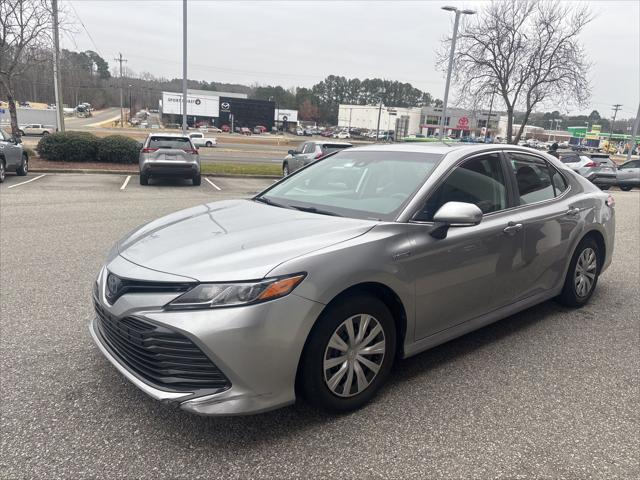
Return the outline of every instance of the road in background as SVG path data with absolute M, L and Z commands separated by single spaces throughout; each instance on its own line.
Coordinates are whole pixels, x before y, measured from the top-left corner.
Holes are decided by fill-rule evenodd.
M 187 182 L 162 182 L 143 188 L 133 178 L 122 191 L 126 175 L 48 175 L 33 182 L 9 189 L 24 178 L 10 175 L 0 187 L 0 309 L 1 313 L 0 360 L 2 387 L 0 452 L 0 478 L 140 478 L 144 479 L 229 478 L 639 478 L 638 370 L 640 366 L 638 241 L 640 234 L 640 191 L 616 192 L 617 232 L 613 264 L 602 276 L 590 304 L 579 310 L 567 310 L 550 301 L 397 364 L 390 381 L 373 402 L 360 411 L 345 415 L 325 415 L 302 404 L 255 416 L 224 418 L 198 417 L 152 400 L 123 378 L 93 344 L 86 326 L 93 314 L 91 294 L 94 278 L 114 242 L 134 227 L 176 210 L 209 201 L 248 196 L 271 183 L 267 180 L 212 178 L 218 190 L 206 182 L 195 188 Z

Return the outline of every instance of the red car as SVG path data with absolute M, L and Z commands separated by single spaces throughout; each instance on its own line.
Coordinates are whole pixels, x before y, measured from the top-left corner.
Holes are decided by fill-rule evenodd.
M 230 126 L 225 124 L 220 127 L 223 132 L 228 133 L 230 132 Z

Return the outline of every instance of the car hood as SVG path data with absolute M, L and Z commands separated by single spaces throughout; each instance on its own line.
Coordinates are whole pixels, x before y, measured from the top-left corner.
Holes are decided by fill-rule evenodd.
M 377 222 L 329 216 L 276 207 L 248 200 L 233 200 L 207 204 L 180 211 L 151 222 L 132 232 L 118 243 L 117 248 L 120 255 L 131 262 L 150 269 L 203 281 L 236 281 L 262 278 L 278 265 L 295 257 L 362 235 L 373 227 Z

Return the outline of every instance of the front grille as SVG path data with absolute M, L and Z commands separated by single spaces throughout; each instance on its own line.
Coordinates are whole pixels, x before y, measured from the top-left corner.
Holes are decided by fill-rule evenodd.
M 189 339 L 183 335 L 167 328 L 150 323 L 134 317 L 118 319 L 111 315 L 94 299 L 94 304 L 98 319 L 99 332 L 112 353 L 138 376 L 155 387 L 165 390 L 178 391 L 186 391 L 212 389 L 221 389 L 230 387 L 230 382 L 209 358 Z

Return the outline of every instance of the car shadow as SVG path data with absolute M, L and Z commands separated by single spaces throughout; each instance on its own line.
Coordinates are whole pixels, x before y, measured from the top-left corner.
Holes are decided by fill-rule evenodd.
M 172 437 L 188 445 L 204 443 L 213 448 L 239 450 L 265 442 L 272 442 L 274 438 L 290 436 L 318 426 L 328 426 L 334 423 L 342 423 L 351 416 L 365 414 L 368 408 L 376 408 L 376 398 L 362 410 L 341 415 L 323 413 L 300 401 L 294 405 L 273 411 L 249 416 L 227 417 L 207 417 L 194 415 L 168 406 L 158 406 L 168 409 L 163 416 L 166 423 L 163 426 Z M 552 301 L 548 301 L 438 346 L 408 359 L 397 361 L 387 384 L 381 393 L 394 391 L 394 387 L 422 377 L 429 382 L 429 372 L 456 361 L 465 356 L 494 342 L 506 339 L 513 335 L 520 335 L 540 322 L 553 318 L 566 309 Z

